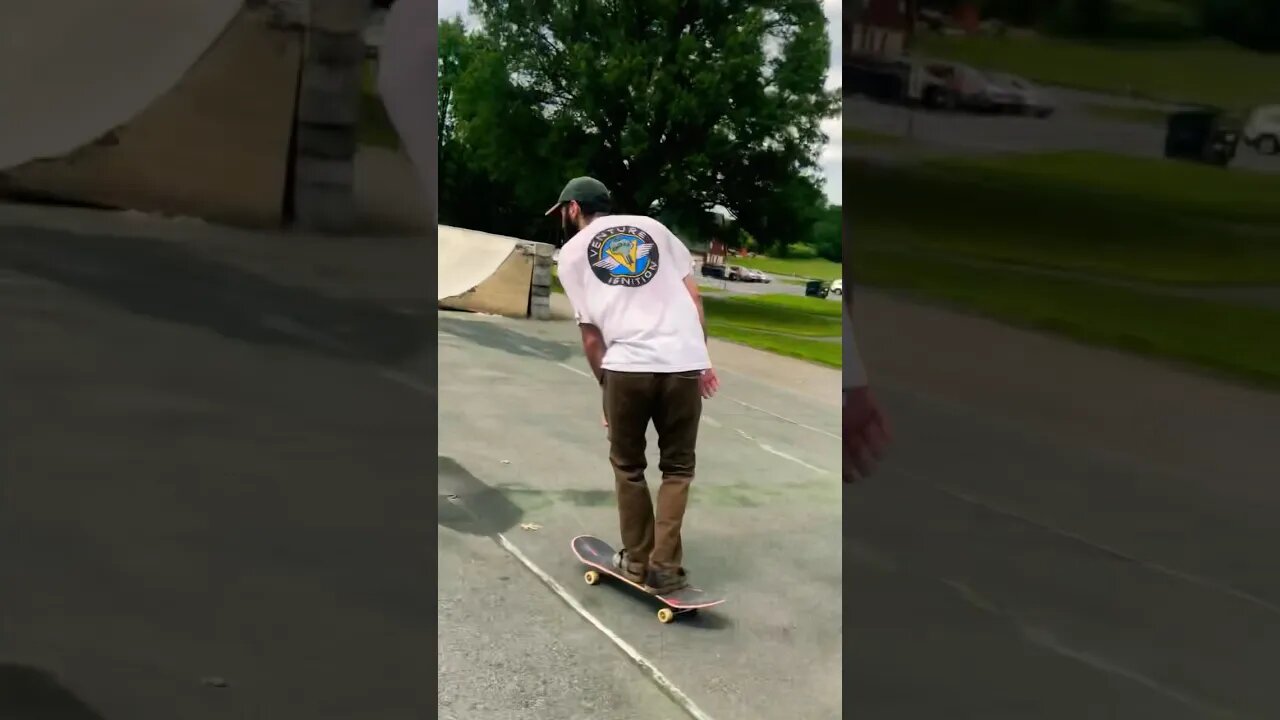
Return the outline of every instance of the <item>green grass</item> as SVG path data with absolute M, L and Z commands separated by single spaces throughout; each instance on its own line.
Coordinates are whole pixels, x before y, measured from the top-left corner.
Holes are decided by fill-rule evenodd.
M 967 257 L 1157 283 L 1210 284 L 1280 284 L 1280 177 L 1188 164 L 1085 153 L 1062 153 L 941 161 L 897 169 L 846 164 L 846 180 L 861 188 L 852 210 L 859 219 L 858 246 L 963 254 Z M 928 198 L 928 212 L 921 212 L 921 198 Z
M 979 67 L 1015 73 L 1043 83 L 1094 90 L 1114 94 L 1133 94 L 1168 101 L 1206 103 L 1236 110 L 1275 100 L 1276 78 L 1280 76 L 1280 55 L 1255 53 L 1227 43 L 1214 41 L 1133 43 L 1092 43 L 1039 36 L 1023 37 L 954 37 L 927 35 L 920 38 L 919 50 L 922 54 L 959 61 Z
M 864 146 L 890 146 L 904 144 L 907 140 L 900 136 L 877 132 L 851 126 L 846 124 L 842 131 L 842 139 L 845 144 Z
M 843 269 L 842 264 L 823 259 L 783 259 L 758 256 L 754 258 L 733 258 L 728 261 L 730 265 L 734 265 L 761 270 L 772 275 L 790 275 L 805 278 L 825 280 L 829 281 L 843 277 Z
M 713 337 L 750 346 L 762 350 L 834 367 L 841 367 L 841 304 L 825 300 L 784 295 L 761 295 L 763 296 L 707 297 L 703 299 L 709 332 Z
M 1280 178 L 1164 161 L 1069 153 L 930 163 L 909 168 L 846 166 L 846 180 L 861 188 L 852 211 L 860 220 L 853 267 L 860 282 L 931 298 L 1019 326 L 1053 331 L 1083 341 L 1191 364 L 1280 390 L 1280 311 L 1186 295 L 1198 286 L 1243 284 L 1280 285 Z M 921 198 L 928 198 L 928 212 L 921 212 Z
M 1280 312 L 1203 300 L 1157 295 L 1080 281 L 1036 276 L 1010 269 L 980 269 L 936 259 L 859 249 L 856 256 L 860 269 L 860 281 L 877 286 L 900 289 L 950 303 L 1016 325 L 1056 332 L 1085 342 L 1122 349 L 1144 355 L 1181 361 L 1274 389 L 1280 389 Z

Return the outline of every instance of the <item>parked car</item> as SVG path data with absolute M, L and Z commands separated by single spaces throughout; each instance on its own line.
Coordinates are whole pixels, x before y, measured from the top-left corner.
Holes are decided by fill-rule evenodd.
M 898 103 L 905 101 L 912 70 L 910 63 L 900 60 L 891 60 L 867 54 L 853 54 L 845 57 L 843 65 L 843 93 L 847 95 L 861 95 L 881 102 Z
M 830 293 L 838 296 L 842 295 L 843 291 L 842 279 L 838 278 L 831 283 L 830 288 Z
M 1002 73 L 987 73 L 983 75 L 988 81 L 982 92 L 985 99 L 995 109 L 1029 115 L 1039 118 L 1047 118 L 1056 110 L 1043 91 L 1028 80 L 1018 76 Z
M 917 63 L 914 69 L 911 96 L 926 107 L 936 109 L 960 109 L 978 112 L 1029 114 L 1040 119 L 1053 115 L 1055 108 L 1048 96 L 1031 81 L 1012 74 L 984 72 L 963 64 L 935 61 Z
M 830 289 L 827 284 L 820 280 L 811 280 L 806 282 L 805 289 L 805 295 L 811 297 L 826 298 Z
M 726 267 L 723 265 L 704 263 L 701 268 L 701 273 L 704 277 L 717 278 L 722 279 L 726 277 Z
M 1181 111 L 1172 114 L 1168 117 L 1164 153 L 1166 158 L 1187 160 L 1221 166 L 1227 166 L 1235 156 L 1241 133 L 1239 123 L 1218 109 L 1203 108 Z
M 1242 130 L 1242 139 L 1244 143 L 1260 153 L 1266 155 L 1275 155 L 1280 154 L 1280 105 L 1272 105 L 1255 108 L 1249 115 Z

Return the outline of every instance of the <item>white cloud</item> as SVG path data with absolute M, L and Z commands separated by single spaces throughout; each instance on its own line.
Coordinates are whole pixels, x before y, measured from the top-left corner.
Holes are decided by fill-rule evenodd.
M 447 19 L 451 19 L 461 14 L 471 20 L 468 0 L 439 0 L 438 5 L 438 18 Z
M 821 122 L 821 129 L 828 138 L 821 153 L 820 167 L 824 180 L 824 188 L 829 202 L 836 204 L 841 204 L 842 186 L 842 168 L 843 148 L 842 131 L 843 125 L 842 116 L 838 115 Z

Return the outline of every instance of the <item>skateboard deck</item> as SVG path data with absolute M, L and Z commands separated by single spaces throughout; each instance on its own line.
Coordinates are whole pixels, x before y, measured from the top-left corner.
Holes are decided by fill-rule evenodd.
M 721 604 L 726 599 L 713 596 L 698 588 L 686 587 L 668 594 L 659 595 L 621 575 L 613 566 L 613 557 L 617 551 L 606 542 L 593 536 L 583 535 L 574 538 L 571 543 L 572 550 L 580 561 L 591 568 L 584 573 L 584 580 L 589 585 L 597 585 L 600 581 L 602 573 L 612 577 L 642 592 L 646 595 L 657 599 L 666 606 L 658 611 L 658 620 L 663 623 L 672 622 L 676 616 Z

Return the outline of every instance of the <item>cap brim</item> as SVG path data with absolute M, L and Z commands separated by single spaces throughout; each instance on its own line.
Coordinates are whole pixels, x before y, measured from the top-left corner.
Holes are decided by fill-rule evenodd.
M 558 202 L 549 209 L 545 214 L 544 212 L 544 216 L 548 216 L 554 212 L 565 203 L 562 202 Z

